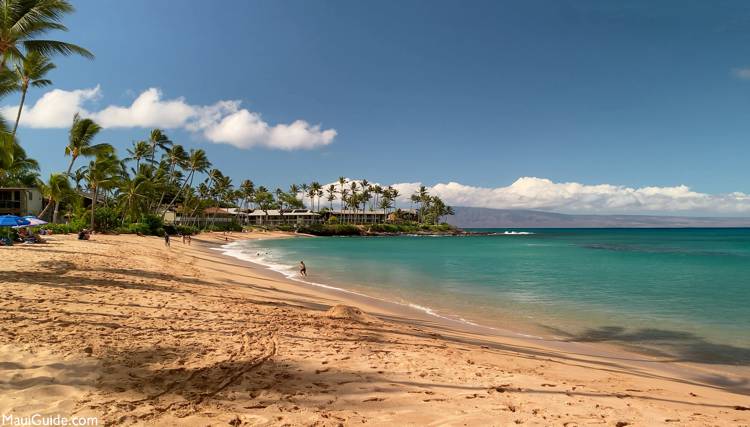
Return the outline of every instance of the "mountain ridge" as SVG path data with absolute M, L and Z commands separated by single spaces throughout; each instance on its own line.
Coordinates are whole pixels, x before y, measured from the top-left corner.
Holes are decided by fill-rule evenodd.
M 447 223 L 462 228 L 500 228 L 505 227 L 528 228 L 660 228 L 697 228 L 750 227 L 750 218 L 728 217 L 697 217 L 675 216 L 640 215 L 602 214 L 569 214 L 523 209 L 503 209 L 468 207 L 454 207 L 455 215 L 447 217 Z

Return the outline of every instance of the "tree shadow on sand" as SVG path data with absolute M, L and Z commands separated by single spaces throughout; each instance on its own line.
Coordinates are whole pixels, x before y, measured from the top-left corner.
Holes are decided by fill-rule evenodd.
M 708 364 L 719 364 L 745 366 L 750 365 L 750 348 L 712 342 L 700 336 L 689 332 L 668 330 L 655 328 L 643 328 L 631 331 L 619 326 L 606 326 L 597 328 L 589 328 L 577 334 L 571 334 L 558 330 L 554 332 L 567 335 L 567 341 L 586 342 L 611 342 L 625 345 L 639 351 L 680 362 L 690 362 Z

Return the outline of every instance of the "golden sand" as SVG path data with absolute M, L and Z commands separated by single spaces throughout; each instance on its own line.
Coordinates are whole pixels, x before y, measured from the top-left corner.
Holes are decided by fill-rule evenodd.
M 47 244 L 0 248 L 4 260 L 0 280 L 0 414 L 26 415 L 35 413 L 98 417 L 101 425 L 511 425 L 647 425 L 750 425 L 750 397 L 736 391 L 743 380 L 735 378 L 701 383 L 683 376 L 649 369 L 624 357 L 595 357 L 509 338 L 483 336 L 450 328 L 284 280 L 266 270 L 222 256 L 209 246 L 225 240 L 221 234 L 206 234 L 186 246 L 175 239 L 168 250 L 159 238 L 130 236 L 93 236 L 92 241 L 78 241 L 72 236 L 56 236 Z M 244 234 L 226 237 L 256 237 Z

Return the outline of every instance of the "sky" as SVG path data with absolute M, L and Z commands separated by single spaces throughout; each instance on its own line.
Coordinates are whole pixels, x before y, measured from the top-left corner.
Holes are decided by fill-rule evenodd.
M 53 36 L 85 46 L 97 56 L 91 61 L 79 57 L 53 58 L 59 68 L 50 73 L 53 87 L 30 90 L 18 135 L 28 153 L 41 162 L 43 175 L 65 169 L 68 160 L 62 155 L 73 113 L 91 117 L 105 127 L 97 140 L 114 144 L 123 155 L 131 142 L 146 138 L 150 128 L 163 128 L 172 140 L 188 148 L 204 148 L 213 164 L 237 183 L 247 178 L 273 189 L 309 181 L 332 182 L 340 176 L 396 185 L 406 193 L 422 183 L 453 205 L 544 209 L 564 212 L 750 215 L 750 3 L 742 1 L 471 1 L 257 1 L 75 0 L 76 12 L 63 20 L 71 31 Z M 0 101 L 4 115 L 13 116 L 18 101 L 10 96 Z

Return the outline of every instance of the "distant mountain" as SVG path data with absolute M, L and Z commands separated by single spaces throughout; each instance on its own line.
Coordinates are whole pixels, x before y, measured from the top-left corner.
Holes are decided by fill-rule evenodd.
M 455 215 L 447 218 L 448 223 L 463 228 L 600 228 L 604 227 L 621 228 L 628 228 L 669 227 L 673 228 L 688 227 L 750 227 L 750 218 L 700 217 L 665 216 L 643 215 L 574 215 L 530 210 L 481 208 L 469 207 L 454 207 Z

